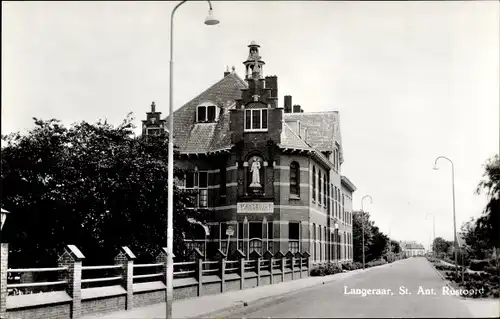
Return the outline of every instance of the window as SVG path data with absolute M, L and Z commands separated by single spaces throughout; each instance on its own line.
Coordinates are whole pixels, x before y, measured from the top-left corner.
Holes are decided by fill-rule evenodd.
M 313 166 L 312 177 L 312 183 L 313 187 L 312 194 L 312 199 L 315 200 L 316 200 L 316 171 L 315 166 Z
M 205 104 L 207 105 L 201 105 L 197 107 L 197 122 L 202 122 L 200 123 L 209 122 L 214 122 L 216 118 L 217 109 L 216 109 L 215 105 Z
M 238 249 L 245 253 L 244 243 L 243 239 L 244 237 L 243 226 L 244 226 L 243 222 L 238 222 Z
M 300 196 L 299 175 L 300 170 L 299 169 L 299 164 L 296 162 L 292 162 L 290 165 L 290 195 Z
M 267 109 L 248 109 L 250 110 L 245 110 L 245 130 L 248 131 L 267 131 L 268 127 Z
M 268 248 L 272 253 L 273 251 L 273 240 L 272 242 L 273 236 L 273 224 L 272 222 L 268 222 L 267 228 L 268 244 Z
M 313 260 L 317 260 L 316 249 L 316 239 L 317 241 L 316 234 L 316 225 L 317 224 L 313 223 L 313 241 L 312 245 L 313 251 Z
M 208 207 L 208 172 L 204 171 L 198 171 L 194 171 L 186 172 L 185 179 L 185 189 L 198 189 L 198 194 L 193 195 L 193 199 L 195 207 Z
M 324 194 L 324 201 L 323 203 L 326 207 L 327 203 L 327 177 L 325 173 L 324 176 L 323 182 Z
M 300 224 L 297 222 L 289 222 L 288 227 L 289 225 L 289 239 L 288 250 L 292 252 L 293 253 L 299 252 L 299 242 L 300 234 L 299 236 L 300 228 Z
M 318 184 L 319 194 L 318 201 L 320 206 L 323 200 L 323 192 L 322 179 L 321 172 L 322 171 L 318 170 Z
M 250 222 L 249 225 L 249 238 L 257 238 L 262 239 L 262 222 Z
M 150 136 L 152 135 L 156 135 L 154 136 L 160 135 L 160 128 L 147 128 L 146 131 L 146 135 Z

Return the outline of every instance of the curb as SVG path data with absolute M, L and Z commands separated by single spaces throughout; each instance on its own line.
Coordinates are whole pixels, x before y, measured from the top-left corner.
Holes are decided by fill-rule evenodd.
M 447 287 L 452 290 L 456 290 L 455 288 L 451 286 L 450 281 L 445 278 L 434 266 L 428 259 L 426 259 L 427 261 L 430 265 L 436 272 L 438 275 L 444 282 Z M 458 298 L 464 300 L 468 300 L 468 298 L 465 298 L 461 296 L 457 296 L 460 297 Z

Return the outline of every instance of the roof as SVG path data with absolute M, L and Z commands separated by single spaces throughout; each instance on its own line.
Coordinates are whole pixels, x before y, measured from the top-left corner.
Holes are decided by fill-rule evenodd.
M 341 176 L 341 183 L 342 183 L 349 189 L 353 192 L 357 190 L 357 189 L 354 185 L 347 177 L 343 176 Z
M 281 138 L 281 142 L 280 146 L 284 148 L 291 148 L 308 150 L 312 150 L 311 146 L 298 136 L 285 122 L 284 124 L 282 133 Z
M 248 84 L 234 72 L 229 74 L 190 101 L 185 104 L 174 112 L 174 135 L 175 143 L 181 153 L 190 153 L 211 152 L 219 150 L 226 149 L 231 147 L 231 137 L 229 129 L 229 109 L 234 106 L 235 100 L 241 98 L 241 89 L 248 88 Z M 195 123 L 196 111 L 196 106 L 205 101 L 212 101 L 223 108 L 217 122 L 213 123 Z
M 335 147 L 336 141 L 340 146 L 342 145 L 341 140 L 339 120 L 339 115 L 338 111 L 331 111 L 327 112 L 319 112 L 297 113 L 285 113 L 285 122 L 299 121 L 303 125 L 307 127 L 307 131 L 306 142 L 320 151 L 332 151 Z
M 422 244 L 410 243 L 406 243 L 405 245 L 405 249 L 425 249 L 423 245 Z

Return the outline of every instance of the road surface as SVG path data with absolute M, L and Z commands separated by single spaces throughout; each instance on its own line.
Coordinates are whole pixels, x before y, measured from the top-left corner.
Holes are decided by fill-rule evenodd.
M 306 289 L 275 301 L 252 305 L 241 310 L 223 314 L 218 317 L 235 318 L 302 318 L 313 317 L 333 318 L 337 317 L 350 318 L 389 317 L 465 317 L 478 316 L 470 312 L 466 302 L 458 296 L 450 294 L 445 283 L 426 259 L 422 257 L 417 257 L 404 260 L 388 265 L 373 268 L 349 278 Z

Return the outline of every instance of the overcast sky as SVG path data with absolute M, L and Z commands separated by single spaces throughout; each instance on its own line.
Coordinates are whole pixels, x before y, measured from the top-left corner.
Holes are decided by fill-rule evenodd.
M 481 177 L 485 160 L 499 152 L 499 5 L 497 1 L 423 2 L 226 2 L 213 2 L 214 12 L 222 23 L 207 27 L 203 22 L 208 10 L 207 2 L 188 2 L 177 11 L 175 19 L 175 108 L 179 107 L 222 78 L 226 65 L 235 66 L 238 74 L 244 76 L 243 62 L 248 54 L 247 45 L 254 39 L 261 47 L 261 55 L 266 63 L 265 75 L 278 75 L 280 106 L 284 95 L 293 95 L 293 104 L 301 104 L 306 111 L 339 110 L 345 161 L 341 170 L 358 188 L 354 196 L 354 209 L 359 209 L 361 198 L 367 194 L 373 196 L 373 205 L 365 200 L 365 208 L 384 232 L 399 240 L 416 240 L 428 246 L 432 233 L 432 218 L 425 219 L 426 214 L 435 214 L 437 236 L 453 239 L 451 167 L 447 161 L 439 161 L 440 171 L 431 170 L 437 156 L 447 156 L 455 162 L 457 228 L 472 216 L 479 216 L 486 202 L 485 197 L 473 194 Z M 66 125 L 83 120 L 94 122 L 99 118 L 107 118 L 109 122 L 119 124 L 130 111 L 134 112 L 138 126 L 153 100 L 166 117 L 168 110 L 169 18 L 175 2 L 2 2 L 2 134 L 33 127 L 32 117 L 61 119 Z

